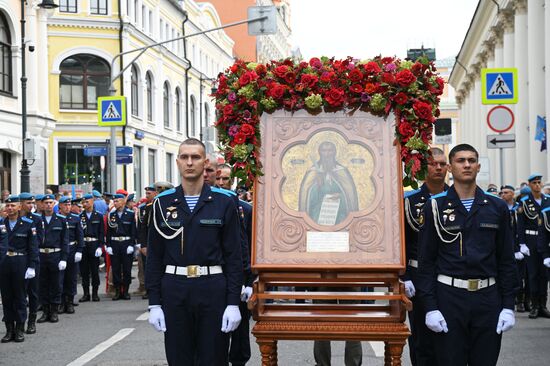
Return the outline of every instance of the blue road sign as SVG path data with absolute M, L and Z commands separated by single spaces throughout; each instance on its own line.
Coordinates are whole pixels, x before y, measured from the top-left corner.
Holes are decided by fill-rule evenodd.
M 107 147 L 96 146 L 92 146 L 90 147 L 85 147 L 84 150 L 84 156 L 90 157 L 97 156 L 107 156 Z
M 116 154 L 117 156 L 132 155 L 133 153 L 133 148 L 128 146 L 117 146 L 116 150 Z
M 482 104 L 516 104 L 518 101 L 518 96 L 517 89 L 518 85 L 516 68 L 497 68 L 493 69 L 482 69 L 481 74 L 482 98 Z
M 131 155 L 117 155 L 116 159 L 116 163 L 119 164 L 132 164 L 133 158 L 133 156 Z

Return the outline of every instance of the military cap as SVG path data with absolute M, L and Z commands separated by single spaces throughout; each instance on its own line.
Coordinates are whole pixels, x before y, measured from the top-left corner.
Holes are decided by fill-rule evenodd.
M 68 196 L 63 196 L 59 199 L 59 203 L 71 203 L 71 198 Z
M 19 195 L 19 197 L 20 201 L 33 200 L 34 198 L 34 197 L 31 193 L 25 192 L 24 192 Z
M 111 196 L 115 199 L 125 198 L 126 196 L 123 194 L 117 193 Z
M 20 199 L 18 195 L 9 195 L 5 202 L 7 203 L 11 203 L 20 202 Z
M 37 194 L 35 197 L 35 198 L 37 201 L 41 201 L 43 199 L 44 195 L 45 194 Z
M 89 199 L 93 199 L 94 197 L 94 195 L 90 193 L 86 194 L 81 198 L 85 200 Z
M 532 182 L 534 180 L 538 180 L 536 179 L 540 180 L 542 178 L 542 174 L 536 173 L 532 174 L 528 177 L 528 182 Z
M 510 190 L 515 191 L 515 188 L 511 185 L 505 185 L 501 187 L 501 191 L 505 189 L 506 189 Z
M 155 190 L 158 192 L 162 192 L 168 189 L 174 188 L 173 184 L 169 182 L 163 181 L 159 181 L 154 183 Z
M 116 192 L 116 194 L 121 194 L 125 196 L 128 196 L 128 192 L 124 189 L 118 189 Z
M 76 198 L 71 200 L 71 204 L 76 205 L 81 204 L 81 203 L 83 199 L 84 198 Z
M 52 194 L 45 194 L 41 199 L 41 201 L 50 200 L 55 200 L 55 196 Z
M 93 190 L 92 192 L 92 196 L 97 198 L 101 198 L 102 196 L 100 192 L 96 190 Z
M 531 193 L 531 190 L 529 186 L 524 186 L 522 189 L 521 187 L 520 194 L 527 194 Z
M 497 188 L 495 187 L 491 187 L 487 189 L 487 192 L 490 193 L 495 193 L 497 192 Z
M 127 201 L 133 201 L 135 197 L 135 195 L 133 192 L 131 195 L 130 193 L 127 197 Z
M 147 191 L 154 191 L 156 190 L 154 184 L 150 184 L 150 185 L 145 187 L 144 190 Z

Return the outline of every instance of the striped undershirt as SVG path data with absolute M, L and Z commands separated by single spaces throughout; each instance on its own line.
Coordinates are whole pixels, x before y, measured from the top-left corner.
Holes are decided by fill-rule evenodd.
M 474 198 L 471 198 L 467 199 L 461 199 L 461 201 L 466 210 L 469 212 L 471 208 L 474 201 Z
M 197 203 L 200 196 L 201 195 L 191 196 L 187 196 L 186 194 L 185 198 L 188 206 L 191 212 L 193 211 Z

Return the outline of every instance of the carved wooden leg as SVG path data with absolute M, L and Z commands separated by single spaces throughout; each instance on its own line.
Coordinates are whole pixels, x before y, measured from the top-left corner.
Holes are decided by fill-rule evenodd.
M 390 365 L 393 366 L 400 366 L 402 365 L 401 360 L 403 348 L 405 344 L 405 341 L 401 342 L 388 342 L 390 351 L 391 362 Z
M 278 364 L 278 345 L 277 340 L 274 340 L 273 343 L 271 358 L 271 366 L 277 366 Z
M 384 342 L 385 346 L 384 353 L 384 366 L 391 366 L 391 360 L 390 347 L 388 343 L 389 342 Z
M 274 341 L 270 340 L 263 340 L 257 339 L 257 343 L 259 346 L 260 351 L 262 358 L 262 366 L 272 366 L 271 360 L 272 360 L 273 349 L 274 345 Z

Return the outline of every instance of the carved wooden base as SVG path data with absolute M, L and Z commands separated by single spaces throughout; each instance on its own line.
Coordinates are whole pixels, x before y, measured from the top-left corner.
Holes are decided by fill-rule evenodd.
M 262 357 L 262 366 L 277 366 L 277 340 L 345 340 L 368 341 L 384 341 L 385 348 L 384 366 L 401 366 L 401 357 L 404 345 L 410 333 L 406 325 L 402 323 L 342 322 L 316 322 L 302 321 L 292 322 L 270 321 L 258 321 L 252 331 L 259 346 Z

